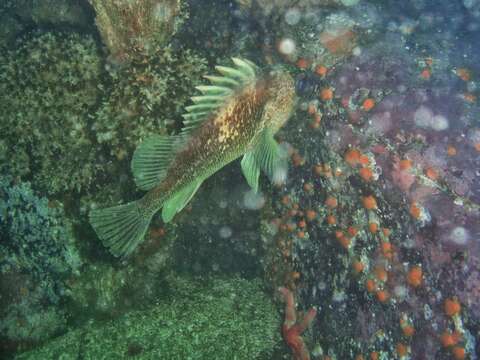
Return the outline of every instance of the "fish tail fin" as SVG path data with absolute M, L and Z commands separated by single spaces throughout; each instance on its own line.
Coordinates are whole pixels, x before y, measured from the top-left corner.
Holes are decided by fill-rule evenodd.
M 126 204 L 103 209 L 96 209 L 91 211 L 89 215 L 90 223 L 98 236 L 102 242 L 115 257 L 126 257 L 135 249 L 138 244 L 142 242 L 152 217 L 153 213 L 146 211 L 140 207 L 138 201 L 134 201 Z

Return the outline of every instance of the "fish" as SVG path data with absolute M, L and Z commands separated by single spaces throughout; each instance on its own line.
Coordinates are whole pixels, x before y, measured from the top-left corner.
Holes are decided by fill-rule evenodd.
M 147 193 L 139 200 L 103 209 L 92 209 L 89 214 L 90 224 L 103 244 L 114 256 L 124 258 L 130 255 L 143 240 L 153 216 L 160 210 L 164 223 L 170 222 L 190 201 L 204 181 L 226 165 L 241 157 L 241 168 L 248 184 L 254 191 L 258 193 L 260 169 L 272 180 L 286 167 L 284 152 L 274 136 L 290 117 L 297 101 L 294 80 L 282 64 L 261 68 L 249 60 L 233 57 L 230 66 L 215 66 L 218 74 L 204 76 L 208 84 L 197 86 L 198 95 L 191 98 L 192 104 L 185 107 L 184 128 L 176 135 L 153 135 L 145 139 L 134 152 L 131 163 L 131 168 L 136 186 Z

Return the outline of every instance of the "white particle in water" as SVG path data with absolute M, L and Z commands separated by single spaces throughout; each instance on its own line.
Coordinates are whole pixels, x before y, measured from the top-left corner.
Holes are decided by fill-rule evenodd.
M 230 238 L 231 237 L 233 233 L 232 229 L 228 226 L 222 226 L 219 230 L 219 236 L 224 239 Z
M 299 22 L 301 17 L 301 13 L 299 9 L 297 8 L 291 8 L 287 10 L 285 14 L 285 21 L 290 25 L 295 25 Z
M 432 125 L 434 116 L 432 111 L 431 109 L 427 107 L 422 105 L 415 111 L 414 116 L 414 121 L 416 125 L 422 128 L 428 128 Z
M 459 245 L 465 245 L 468 241 L 470 237 L 468 232 L 464 227 L 456 226 L 451 232 L 449 237 L 452 242 Z
M 285 38 L 280 41 L 278 49 L 281 54 L 286 55 L 290 55 L 294 53 L 296 49 L 296 47 L 295 43 L 292 39 L 288 38 Z
M 264 205 L 265 203 L 265 199 L 262 193 L 256 193 L 252 190 L 250 190 L 244 193 L 243 201 L 245 208 L 252 210 L 257 210 L 261 209 Z
M 433 130 L 440 131 L 445 130 L 449 127 L 449 123 L 447 118 L 445 116 L 441 115 L 435 115 L 432 122 L 431 126 Z

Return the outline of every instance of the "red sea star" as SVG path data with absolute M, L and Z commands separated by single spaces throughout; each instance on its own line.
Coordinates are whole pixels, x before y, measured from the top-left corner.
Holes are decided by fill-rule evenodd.
M 301 336 L 301 335 L 313 320 L 316 315 L 317 311 L 315 308 L 311 308 L 303 318 L 301 322 L 297 323 L 296 312 L 293 294 L 290 290 L 284 287 L 278 289 L 282 294 L 286 303 L 285 308 L 285 319 L 282 328 L 282 334 L 285 341 L 292 351 L 295 360 L 309 360 L 310 356 L 305 344 Z

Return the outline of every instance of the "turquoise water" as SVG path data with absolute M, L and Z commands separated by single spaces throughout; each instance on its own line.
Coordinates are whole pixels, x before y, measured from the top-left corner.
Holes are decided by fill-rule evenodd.
M 480 1 L 256 0 L 216 1 L 150 0 L 84 1 L 64 0 L 8 0 L 0 6 L 0 358 L 13 359 L 477 359 L 480 347 L 480 144 L 479 72 Z M 151 217 L 142 197 L 146 194 L 164 208 Z M 185 185 L 172 185 L 183 174 L 195 174 L 195 180 Z M 198 175 L 207 162 L 217 164 L 211 176 Z M 100 210 L 127 203 L 135 204 L 105 213 Z M 148 193 L 145 178 L 161 190 Z M 243 139 L 235 156 L 230 156 L 237 138 Z M 274 82 L 279 73 L 286 82 Z M 276 125 L 289 118 L 278 131 Z

